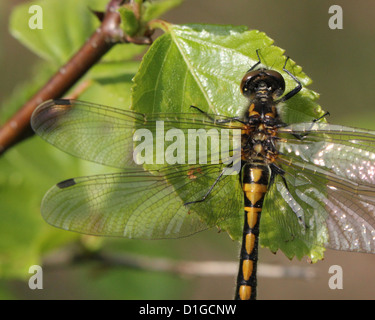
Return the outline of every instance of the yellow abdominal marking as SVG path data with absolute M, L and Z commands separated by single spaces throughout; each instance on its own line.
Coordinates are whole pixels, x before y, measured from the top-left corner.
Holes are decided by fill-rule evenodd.
M 242 267 L 244 280 L 248 281 L 249 280 L 251 275 L 253 271 L 253 262 L 250 260 L 245 260 L 243 261 L 243 265 Z
M 246 251 L 249 255 L 253 251 L 255 242 L 255 235 L 251 233 L 249 234 L 247 234 L 246 236 L 245 245 Z M 246 261 L 250 261 L 248 260 L 243 260 Z
M 251 287 L 246 285 L 241 285 L 239 289 L 239 296 L 241 300 L 249 300 L 251 295 Z

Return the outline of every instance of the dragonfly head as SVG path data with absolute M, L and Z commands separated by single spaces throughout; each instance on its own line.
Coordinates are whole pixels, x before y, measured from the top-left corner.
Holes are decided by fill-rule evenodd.
M 243 95 L 248 98 L 252 99 L 261 92 L 263 95 L 266 94 L 269 96 L 272 95 L 274 99 L 282 95 L 285 89 L 285 83 L 284 79 L 280 73 L 273 70 L 263 69 L 257 70 L 252 70 L 246 73 L 242 80 L 240 88 Z

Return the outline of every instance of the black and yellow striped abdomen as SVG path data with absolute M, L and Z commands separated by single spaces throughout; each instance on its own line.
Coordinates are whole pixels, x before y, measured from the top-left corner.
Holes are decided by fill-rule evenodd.
M 241 251 L 240 254 L 240 264 L 237 281 L 236 296 L 236 300 L 252 300 L 256 298 L 256 274 L 258 255 L 258 249 L 259 229 L 260 219 L 264 198 L 267 191 L 269 176 L 269 170 L 268 166 L 262 163 L 246 163 L 242 169 L 242 183 L 244 194 L 244 227 Z
M 279 155 L 277 144 L 277 129 L 284 125 L 277 112 L 277 105 L 281 102 L 288 100 L 300 91 L 302 86 L 298 79 L 285 69 L 287 58 L 284 65 L 283 70 L 296 81 L 297 86 L 281 98 L 285 90 L 285 80 L 279 72 L 263 68 L 255 69 L 261 62 L 257 49 L 258 62 L 250 68 L 243 78 L 240 85 L 241 91 L 245 97 L 249 98 L 248 108 L 244 114 L 241 141 L 241 159 L 242 185 L 244 193 L 244 223 L 243 236 L 240 257 L 240 264 L 237 281 L 236 294 L 236 299 L 243 300 L 256 299 L 256 293 L 258 249 L 259 233 L 261 212 L 268 186 L 273 181 L 274 174 L 279 174 L 284 171 L 273 164 Z

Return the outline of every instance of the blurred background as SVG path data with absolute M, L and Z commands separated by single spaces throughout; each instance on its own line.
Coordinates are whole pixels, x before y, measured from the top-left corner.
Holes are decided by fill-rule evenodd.
M 313 81 L 309 88 L 321 94 L 319 102 L 323 109 L 330 112 L 329 122 L 351 126 L 375 129 L 375 106 L 373 101 L 375 64 L 374 60 L 375 42 L 375 2 L 366 1 L 288 0 L 255 1 L 251 0 L 186 0 L 183 5 L 162 17 L 166 20 L 177 24 L 190 23 L 200 23 L 244 25 L 264 32 L 296 62 Z M 44 271 L 44 289 L 32 291 L 27 287 L 27 273 L 22 281 L 19 275 L 0 279 L 0 298 L 7 299 L 181 299 L 232 299 L 235 283 L 235 276 L 219 277 L 180 277 L 170 274 L 136 270 L 104 269 L 92 264 L 79 263 L 72 266 L 54 267 Z M 324 261 L 311 265 L 304 259 L 300 261 L 290 261 L 280 252 L 275 255 L 265 249 L 260 249 L 260 263 L 311 268 L 317 274 L 313 280 L 263 277 L 258 278 L 258 299 L 375 299 L 375 255 L 343 252 L 327 250 Z M 103 246 L 109 250 L 131 252 L 177 260 L 206 261 L 212 260 L 227 261 L 237 261 L 239 244 L 234 242 L 225 234 L 218 234 L 214 231 L 207 231 L 191 237 L 177 240 L 159 241 L 132 241 L 120 239 L 105 240 Z M 19 84 L 27 81 L 39 59 L 8 34 L 8 18 L 13 6 L 26 1 L 0 1 L 0 102 L 2 103 Z M 329 275 L 328 270 L 331 265 L 340 265 L 343 270 L 343 290 L 331 290 L 328 285 Z M 343 30 L 331 30 L 328 25 L 330 5 L 339 4 L 343 10 Z M 26 234 L 19 242 L 24 244 L 19 251 L 19 260 L 29 259 L 35 262 L 35 252 L 31 255 L 30 250 L 36 249 L 28 247 Z M 44 223 L 36 205 L 31 222 L 32 227 L 54 229 Z M 8 259 L 6 250 L 0 243 L 0 260 Z M 0 203 L 0 210 L 4 210 L 4 204 Z M 18 156 L 12 152 L 13 160 Z M 65 237 L 59 230 L 61 239 Z M 17 181 L 17 174 L 12 177 Z M 40 202 L 41 198 L 32 201 Z

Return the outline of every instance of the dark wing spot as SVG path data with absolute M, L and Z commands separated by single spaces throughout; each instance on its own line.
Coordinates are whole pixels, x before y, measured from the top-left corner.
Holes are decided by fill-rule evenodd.
M 58 183 L 57 186 L 58 187 L 61 189 L 69 187 L 75 185 L 76 183 L 74 179 L 68 179 Z
M 53 102 L 57 105 L 71 105 L 72 103 L 70 99 L 54 99 Z

